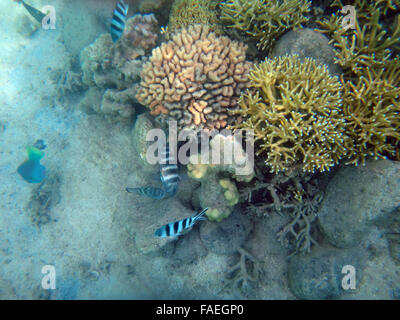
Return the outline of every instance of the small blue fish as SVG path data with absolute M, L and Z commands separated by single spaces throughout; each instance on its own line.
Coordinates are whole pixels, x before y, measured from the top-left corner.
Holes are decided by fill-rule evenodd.
M 42 182 L 45 177 L 45 167 L 40 164 L 40 159 L 44 156 L 44 152 L 34 147 L 28 147 L 26 148 L 28 155 L 28 159 L 19 166 L 17 170 L 19 174 L 23 177 L 23 179 L 30 183 L 38 183 Z
M 169 143 L 167 143 L 160 153 L 161 157 L 160 158 L 160 177 L 165 191 L 168 196 L 173 196 L 176 194 L 179 182 L 180 182 L 180 178 L 178 174 L 178 168 L 176 159 L 170 153 Z
M 125 0 L 119 0 L 114 11 L 113 18 L 111 24 L 111 34 L 112 40 L 114 43 L 119 40 L 124 30 L 125 26 L 125 22 L 127 15 L 129 7 L 124 1 Z
M 165 225 L 159 228 L 155 231 L 155 236 L 160 237 L 176 237 L 181 235 L 185 233 L 191 229 L 197 221 L 202 220 L 206 220 L 208 219 L 204 217 L 205 212 L 209 209 L 207 208 L 206 208 L 199 213 L 193 216 L 171 223 Z
M 165 192 L 163 189 L 152 187 L 143 187 L 131 188 L 127 187 L 126 190 L 126 191 L 130 193 L 134 193 L 148 197 L 152 199 L 159 200 L 164 198 L 165 196 Z

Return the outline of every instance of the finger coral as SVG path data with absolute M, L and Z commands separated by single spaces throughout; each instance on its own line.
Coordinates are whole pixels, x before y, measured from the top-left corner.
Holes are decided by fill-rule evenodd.
M 400 7 L 400 1 L 374 1 L 356 0 L 354 5 L 357 9 L 354 21 L 354 30 L 343 28 L 342 24 L 344 17 L 340 15 L 333 15 L 329 20 L 319 21 L 320 31 L 325 33 L 329 36 L 336 49 L 336 63 L 342 67 L 344 74 L 341 78 L 343 90 L 343 112 L 348 125 L 347 132 L 354 140 L 355 146 L 350 155 L 350 163 L 364 163 L 367 156 L 377 157 L 396 156 L 396 147 L 400 141 L 400 60 L 396 55 L 396 50 L 400 50 L 400 16 L 395 17 L 393 27 L 385 26 L 384 22 L 387 17 Z M 340 1 L 334 1 L 332 6 L 342 9 L 345 5 Z
M 142 70 L 140 88 L 136 96 L 138 101 L 150 108 L 152 115 L 156 116 L 159 123 L 165 123 L 170 119 L 176 120 L 179 129 L 186 128 L 223 128 L 234 121 L 234 116 L 227 111 L 238 109 L 237 102 L 242 90 L 248 86 L 248 71 L 251 64 L 245 60 L 246 45 L 232 40 L 226 37 L 217 37 L 208 26 L 197 24 L 182 29 L 172 36 L 172 40 L 154 49 L 149 62 L 144 65 Z
M 325 171 L 338 162 L 348 151 L 347 149 L 352 147 L 350 138 L 345 135 L 345 121 L 341 112 L 341 98 L 340 94 L 341 86 L 337 78 L 330 76 L 326 65 L 317 65 L 314 60 L 307 58 L 302 63 L 297 55 L 264 60 L 250 71 L 250 89 L 247 93 L 242 95 L 239 101 L 240 109 L 237 113 L 241 114 L 245 119 L 242 123 L 236 124 L 231 128 L 252 129 L 255 133 L 255 140 L 259 142 L 257 154 L 265 153 L 266 157 L 265 163 L 270 167 L 272 172 L 286 171 L 295 165 L 301 165 L 302 170 L 308 172 Z
M 304 15 L 310 11 L 310 2 L 305 0 L 272 0 L 268 1 L 260 0 L 227 0 L 221 4 L 221 19 L 230 25 L 228 26 L 242 31 L 254 38 L 258 40 L 258 47 L 263 50 L 270 50 L 276 40 L 287 30 L 301 27 L 301 24 L 308 21 L 308 18 Z

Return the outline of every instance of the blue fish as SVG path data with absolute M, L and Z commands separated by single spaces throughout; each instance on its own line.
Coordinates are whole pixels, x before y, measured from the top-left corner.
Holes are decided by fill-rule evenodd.
M 208 209 L 209 208 L 205 208 L 205 209 L 193 216 L 171 223 L 165 225 L 159 228 L 155 231 L 155 236 L 164 238 L 167 237 L 177 237 L 185 233 L 191 229 L 197 221 L 203 220 L 207 220 L 207 218 L 203 216 Z
M 152 199 L 159 200 L 164 198 L 165 196 L 165 192 L 163 189 L 152 187 L 143 187 L 131 188 L 127 187 L 126 190 L 126 191 L 130 193 L 134 193 L 148 197 Z
M 123 32 L 125 27 L 125 23 L 129 7 L 124 1 L 125 0 L 119 0 L 114 11 L 114 12 L 111 24 L 111 34 L 112 40 L 114 43 L 119 40 Z
M 23 177 L 23 179 L 30 183 L 38 183 L 42 182 L 46 175 L 44 166 L 40 164 L 40 159 L 44 156 L 44 152 L 34 147 L 28 147 L 26 148 L 28 155 L 28 159 L 19 166 L 17 170 L 19 174 Z
M 179 182 L 180 182 L 180 178 L 178 174 L 178 168 L 176 159 L 170 153 L 169 143 L 167 143 L 160 153 L 161 157 L 160 158 L 160 177 L 162 184 L 163 182 L 163 187 L 165 191 L 168 196 L 173 196 L 176 194 Z

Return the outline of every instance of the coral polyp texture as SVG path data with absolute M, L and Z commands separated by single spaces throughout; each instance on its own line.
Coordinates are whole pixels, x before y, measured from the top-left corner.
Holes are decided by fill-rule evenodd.
M 221 26 L 218 25 L 218 19 L 216 13 L 216 2 L 208 0 L 175 0 L 172 6 L 168 24 L 167 35 L 171 34 L 184 27 L 187 27 L 192 24 L 200 24 L 209 25 L 216 34 L 222 34 L 223 32 Z
M 133 116 L 135 112 L 134 104 L 137 103 L 135 97 L 137 85 L 140 80 L 140 73 L 143 62 L 142 61 L 143 56 L 155 46 L 158 35 L 158 24 L 153 14 L 147 15 L 135 15 L 127 20 L 125 29 L 123 35 L 119 41 L 114 44 L 109 33 L 100 35 L 95 42 L 86 47 L 81 51 L 80 58 L 83 75 L 82 80 L 89 88 L 88 92 L 84 100 L 81 104 L 82 108 L 89 112 L 94 112 L 102 114 L 110 121 L 125 122 L 131 122 Z
M 140 88 L 136 96 L 138 101 L 150 108 L 151 112 L 161 124 L 167 123 L 169 119 L 177 120 L 179 129 L 186 128 L 223 128 L 234 122 L 235 117 L 228 111 L 238 109 L 237 101 L 243 89 L 248 86 L 248 71 L 251 64 L 244 59 L 247 46 L 240 42 L 232 41 L 224 36 L 218 37 L 205 25 L 197 24 L 182 29 L 172 36 L 172 40 L 154 49 L 149 61 L 142 68 Z
M 350 156 L 350 162 L 355 164 L 364 163 L 367 156 L 371 156 L 375 158 L 388 156 L 396 158 L 396 148 L 400 142 L 400 60 L 397 55 L 400 48 L 400 19 L 398 14 L 392 26 L 385 26 L 385 21 L 400 8 L 400 1 L 372 1 L 356 0 L 353 4 L 356 8 L 357 15 L 354 21 L 354 30 L 350 29 L 346 31 L 342 26 L 343 18 L 341 14 L 333 15 L 329 20 L 319 21 L 320 30 L 330 36 L 336 50 L 336 62 L 343 70 L 344 74 L 341 78 L 343 90 L 343 110 L 345 118 L 348 122 L 348 134 L 355 140 L 355 146 Z M 338 8 L 339 12 L 345 5 L 340 1 L 334 1 L 332 6 Z
M 227 23 L 229 27 L 237 29 L 244 32 L 258 41 L 258 48 L 269 51 L 275 42 L 285 31 L 301 27 L 303 23 L 309 21 L 305 14 L 310 11 L 310 2 L 305 0 L 272 0 L 268 1 L 260 0 L 229 0 L 221 3 L 221 20 Z
M 254 129 L 255 139 L 258 143 L 258 154 L 264 153 L 266 157 L 265 163 L 270 167 L 272 172 L 286 171 L 296 165 L 300 165 L 303 171 L 311 172 L 327 170 L 348 153 L 347 149 L 352 147 L 351 139 L 345 135 L 345 121 L 341 112 L 341 106 L 342 102 L 340 94 L 341 86 L 337 78 L 330 75 L 325 65 L 317 65 L 314 60 L 307 58 L 302 63 L 297 55 L 264 60 L 250 71 L 251 88 L 247 93 L 242 95 L 239 102 L 240 110 L 236 112 L 240 114 L 246 119 L 241 123 L 237 124 L 232 128 Z

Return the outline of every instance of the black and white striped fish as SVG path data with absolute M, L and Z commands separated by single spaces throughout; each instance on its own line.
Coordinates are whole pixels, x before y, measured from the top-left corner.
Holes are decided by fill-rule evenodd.
M 163 189 L 152 187 L 141 187 L 131 188 L 127 187 L 126 190 L 126 191 L 130 193 L 134 193 L 148 197 L 152 199 L 159 200 L 164 198 L 165 196 L 165 192 Z
M 111 34 L 112 40 L 114 43 L 119 40 L 124 30 L 125 26 L 125 22 L 127 15 L 129 6 L 123 1 L 125 0 L 119 0 L 114 11 L 112 20 L 111 25 Z
M 197 221 L 202 220 L 207 220 L 207 218 L 203 216 L 208 209 L 209 208 L 205 208 L 205 209 L 193 216 L 171 223 L 165 225 L 159 228 L 155 231 L 155 236 L 160 237 L 176 237 L 183 234 L 191 229 Z
M 169 144 L 168 142 L 161 150 L 160 155 L 160 177 L 165 191 L 168 196 L 173 196 L 176 194 L 178 186 L 180 179 L 178 173 L 178 168 L 176 158 L 171 154 Z

